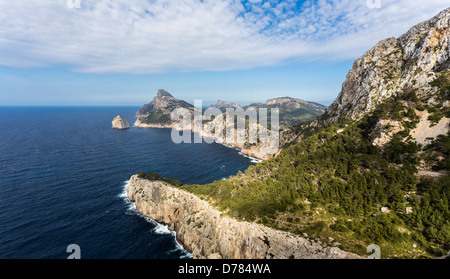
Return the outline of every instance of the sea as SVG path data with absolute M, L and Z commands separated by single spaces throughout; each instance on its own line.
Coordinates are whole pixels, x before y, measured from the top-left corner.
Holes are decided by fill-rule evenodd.
M 134 204 L 129 202 L 126 195 L 127 183 L 132 175 L 141 172 L 153 172 L 165 177 L 177 178 L 184 184 L 205 184 L 229 177 L 257 162 L 253 158 L 245 157 L 237 150 L 219 144 L 195 143 L 176 144 L 171 141 L 171 129 L 154 129 L 133 127 L 137 107 L 0 107 L 0 259 L 65 259 L 73 255 L 72 244 L 76 245 L 81 259 L 176 259 L 193 257 L 176 240 L 175 234 L 162 225 L 136 211 Z M 126 130 L 113 130 L 111 122 L 116 115 L 121 115 L 130 122 L 131 128 Z

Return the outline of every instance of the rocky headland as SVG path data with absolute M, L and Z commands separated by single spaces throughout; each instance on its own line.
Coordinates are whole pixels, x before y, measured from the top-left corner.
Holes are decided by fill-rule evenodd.
M 313 241 L 288 232 L 280 231 L 259 224 L 236 220 L 227 216 L 197 196 L 162 181 L 150 181 L 135 175 L 130 178 L 128 189 L 128 197 L 130 201 L 135 202 L 138 211 L 158 222 L 168 225 L 169 229 L 175 231 L 177 239 L 195 258 L 224 259 L 262 259 L 271 258 L 276 259 L 301 258 L 316 259 L 328 259 L 361 258 L 361 256 L 344 251 L 336 247 L 327 247 L 319 242 Z
M 229 108 L 236 109 L 235 114 L 240 115 L 250 109 L 254 109 L 257 113 L 259 108 L 266 108 L 270 114 L 270 109 L 279 108 L 279 122 L 281 130 L 294 124 L 311 120 L 323 113 L 326 107 L 319 104 L 289 97 L 281 97 L 268 100 L 266 103 L 254 103 L 244 106 L 219 100 L 217 103 L 208 107 L 218 109 L 223 113 L 222 118 L 216 118 L 213 120 L 204 120 L 201 124 L 203 128 L 209 128 L 213 130 L 212 126 L 220 127 L 235 126 L 234 122 L 230 123 L 226 122 L 226 110 Z M 180 120 L 171 120 L 171 115 L 172 111 L 178 108 L 183 108 L 188 110 L 193 117 L 195 110 L 201 115 L 200 109 L 196 108 L 192 105 L 182 100 L 175 98 L 167 91 L 160 89 L 157 94 L 150 103 L 143 106 L 136 114 L 137 119 L 134 125 L 137 127 L 148 128 L 167 128 L 186 129 L 186 127 L 178 127 Z M 276 145 L 259 142 L 258 143 L 240 142 L 234 136 L 234 141 L 225 140 L 225 130 L 221 134 L 207 135 L 203 134 L 204 137 L 212 138 L 217 142 L 233 148 L 239 149 L 243 155 L 262 160 L 270 159 L 279 151 L 280 145 Z M 246 138 L 252 132 L 260 130 L 259 124 L 255 127 L 248 127 L 246 130 Z M 280 142 L 285 142 L 281 131 L 280 136 Z M 193 131 L 194 119 L 192 119 L 190 127 Z M 219 119 L 223 119 L 223 123 L 218 123 Z

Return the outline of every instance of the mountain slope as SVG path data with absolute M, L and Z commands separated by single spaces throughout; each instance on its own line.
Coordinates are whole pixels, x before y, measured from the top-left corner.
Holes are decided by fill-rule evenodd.
M 299 123 L 312 120 L 324 113 L 326 106 L 312 102 L 305 101 L 300 99 L 289 97 L 281 97 L 277 98 L 269 99 L 265 104 L 255 103 L 245 107 L 246 108 L 252 107 L 256 109 L 262 108 L 266 108 L 269 110 L 272 108 L 280 108 L 280 113 L 279 117 L 280 119 L 280 128 L 286 128 Z
M 177 108 L 187 108 L 192 114 L 194 111 L 194 106 L 182 100 L 174 98 L 171 94 L 161 88 L 157 93 L 157 94 L 150 103 L 143 106 L 136 114 L 137 119 L 135 125 L 135 126 L 140 127 L 149 127 L 170 128 L 174 126 L 178 121 L 172 121 L 170 116 L 172 111 Z
M 294 124 L 301 123 L 315 119 L 323 113 L 326 107 L 319 104 L 290 97 L 281 97 L 268 100 L 266 103 L 253 103 L 247 106 L 241 106 L 237 104 L 220 101 L 217 104 L 209 107 L 219 108 L 224 113 L 222 118 L 224 130 L 221 135 L 226 135 L 226 127 L 230 126 L 233 127 L 234 123 L 226 123 L 226 116 L 225 112 L 227 108 L 242 109 L 241 113 L 236 109 L 236 115 L 242 115 L 242 111 L 247 111 L 253 109 L 257 112 L 262 108 L 267 110 L 268 114 L 267 125 L 271 126 L 271 109 L 275 108 L 279 109 L 279 126 L 281 131 L 279 136 L 280 142 L 284 142 L 283 131 Z M 264 160 L 274 157 L 279 151 L 281 145 L 272 141 L 266 143 L 262 142 L 258 139 L 258 143 L 250 143 L 248 139 L 250 133 L 260 131 L 261 129 L 258 119 L 254 120 L 258 122 L 255 127 L 248 125 L 250 118 L 246 121 L 246 142 L 237 142 L 236 136 L 232 142 L 223 140 L 219 137 L 216 137 L 216 141 L 241 150 L 243 154 L 259 159 Z M 204 127 L 209 127 L 210 131 L 214 126 L 218 127 L 220 118 L 217 118 L 212 121 L 204 123 Z
M 244 112 L 251 108 L 254 109 L 267 108 L 269 116 L 272 108 L 278 108 L 280 113 L 279 117 L 281 129 L 285 129 L 291 125 L 307 121 L 310 121 L 319 116 L 325 111 L 325 106 L 315 103 L 289 97 L 269 99 L 265 104 L 261 103 L 254 103 L 248 106 L 244 106 L 219 100 L 216 104 L 210 106 L 207 108 L 216 108 L 225 113 L 227 108 L 238 109 L 235 115 L 242 115 L 239 111 L 241 108 Z M 150 104 L 144 105 L 136 114 L 137 119 L 135 123 L 136 127 L 161 128 L 174 128 L 179 121 L 171 121 L 171 112 L 177 108 L 185 108 L 189 110 L 192 116 L 195 109 L 194 106 L 182 100 L 174 98 L 171 94 L 161 88 Z M 263 160 L 273 157 L 279 150 L 278 145 L 265 144 L 260 142 L 256 143 L 242 142 L 225 142 L 224 137 L 217 136 L 205 135 L 211 138 L 215 138 L 217 142 L 224 143 L 232 147 L 240 149 L 243 154 Z M 215 120 L 203 121 L 203 127 L 209 127 L 220 124 L 218 122 L 220 118 L 216 118 Z M 224 113 L 223 118 L 224 124 L 216 127 L 225 127 L 235 125 L 234 123 L 226 123 L 226 116 Z M 249 126 L 246 131 L 248 137 Z M 268 122 L 270 126 L 270 116 Z M 221 134 L 225 136 L 225 131 Z M 259 130 L 259 124 L 256 129 Z
M 290 144 L 285 147 L 278 156 L 251 167 L 244 173 L 206 185 L 185 185 L 183 188 L 205 198 L 228 214 L 236 218 L 256 221 L 275 228 L 306 236 L 362 255 L 366 254 L 366 247 L 374 243 L 379 245 L 384 258 L 404 258 L 433 257 L 445 254 L 450 250 L 450 180 L 448 176 L 450 151 L 449 116 L 449 35 L 448 30 L 450 9 L 446 9 L 432 19 L 414 27 L 398 39 L 393 38 L 382 41 L 355 62 L 336 101 L 317 120 L 291 128 L 285 135 L 291 137 Z
M 236 103 L 231 103 L 220 100 L 218 100 L 217 103 L 212 105 L 208 106 L 208 108 L 217 108 L 224 112 L 226 111 L 226 108 L 240 108 L 244 107 Z

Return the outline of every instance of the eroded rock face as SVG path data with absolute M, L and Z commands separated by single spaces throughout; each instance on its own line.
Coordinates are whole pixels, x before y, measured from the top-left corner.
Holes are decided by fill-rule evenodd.
M 372 133 L 373 138 L 374 136 L 373 144 L 379 147 L 383 147 L 384 146 L 391 141 L 393 136 L 397 133 L 404 130 L 404 128 L 401 122 L 399 121 L 384 119 L 379 119 L 375 127 L 375 129 Z
M 360 256 L 347 252 L 335 247 L 327 247 L 315 242 L 311 242 L 307 239 L 290 233 L 276 230 L 259 224 L 239 221 L 225 216 L 205 201 L 192 194 L 161 181 L 149 181 L 134 175 L 130 180 L 128 188 L 128 200 L 135 202 L 137 210 L 143 214 L 161 223 L 168 225 L 170 229 L 175 231 L 178 241 L 197 258 L 232 259 L 256 259 L 273 258 L 277 259 L 298 258 L 328 259 L 349 258 L 360 258 Z
M 119 115 L 120 116 L 115 117 L 112 122 L 112 127 L 116 129 L 126 129 L 130 128 L 130 124 L 128 123 L 126 119 L 125 119 Z
M 416 110 L 416 113 L 419 117 L 420 121 L 416 127 L 412 130 L 410 134 L 413 140 L 417 143 L 421 144 L 422 146 L 426 146 L 436 139 L 439 135 L 448 133 L 446 132 L 450 130 L 450 118 L 444 117 L 436 124 L 432 125 L 431 121 L 427 120 L 430 114 L 426 111 L 421 112 Z
M 436 73 L 449 68 L 449 38 L 450 8 L 447 8 L 431 19 L 415 26 L 399 38 L 389 38 L 381 41 L 374 47 L 354 62 L 353 68 L 349 72 L 338 97 L 335 101 L 326 111 L 330 121 L 335 121 L 340 117 L 348 117 L 354 120 L 358 120 L 366 114 L 374 110 L 376 106 L 388 98 L 397 95 L 407 88 L 417 91 L 418 97 L 432 94 L 437 90 L 428 84 L 436 78 Z

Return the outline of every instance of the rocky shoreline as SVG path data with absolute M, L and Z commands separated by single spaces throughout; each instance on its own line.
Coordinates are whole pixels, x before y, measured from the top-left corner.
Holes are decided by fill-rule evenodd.
M 207 202 L 192 194 L 162 181 L 150 181 L 135 175 L 130 180 L 128 187 L 128 199 L 136 204 L 136 209 L 142 214 L 151 218 L 160 223 L 167 225 L 169 229 L 176 232 L 177 240 L 198 259 L 287 259 L 291 258 L 300 259 L 330 259 L 363 258 L 358 255 L 344 251 L 336 247 L 327 247 L 320 243 L 315 242 L 291 233 L 280 231 L 258 224 L 241 221 L 225 216 Z

